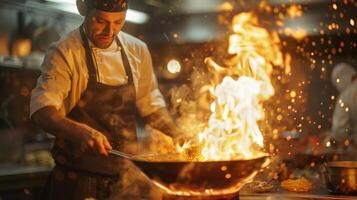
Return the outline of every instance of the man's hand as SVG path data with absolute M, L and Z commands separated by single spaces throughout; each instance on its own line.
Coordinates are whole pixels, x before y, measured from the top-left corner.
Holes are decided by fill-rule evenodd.
M 105 135 L 98 131 L 85 124 L 77 122 L 68 118 L 59 112 L 56 108 L 49 106 L 50 107 L 45 107 L 35 112 L 32 116 L 32 120 L 37 124 L 44 130 L 56 136 L 73 142 L 79 144 L 78 148 L 76 153 L 80 153 L 84 151 L 92 149 L 102 155 L 108 156 L 108 151 L 112 149 Z
M 87 150 L 93 150 L 98 153 L 105 156 L 108 156 L 109 152 L 112 148 L 110 144 L 105 135 L 98 131 L 84 124 L 79 124 L 78 128 L 82 129 L 80 131 L 81 133 L 79 138 L 79 142 L 80 146 L 79 147 L 82 152 L 86 151 Z

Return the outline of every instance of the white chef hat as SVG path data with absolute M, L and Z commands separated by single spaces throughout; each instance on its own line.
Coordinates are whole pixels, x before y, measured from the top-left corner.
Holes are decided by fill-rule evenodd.
M 356 70 L 350 64 L 342 62 L 342 63 L 337 64 L 334 68 L 331 75 L 332 82 L 339 92 L 341 92 L 347 88 L 352 82 L 352 79 L 356 73 Z

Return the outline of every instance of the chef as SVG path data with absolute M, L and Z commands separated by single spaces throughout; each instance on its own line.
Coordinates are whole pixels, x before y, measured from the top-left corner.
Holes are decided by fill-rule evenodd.
M 31 118 L 38 126 L 56 137 L 52 153 L 56 164 L 47 181 L 42 199 L 84 199 L 88 198 L 103 199 L 110 199 L 115 191 L 121 188 L 122 159 L 110 156 L 108 152 L 112 149 L 134 154 L 137 152 L 136 137 L 136 114 L 140 115 L 153 127 L 174 138 L 180 133 L 174 124 L 167 111 L 154 74 L 151 57 L 148 48 L 145 43 L 121 30 L 125 22 L 126 12 L 128 8 L 128 0 L 77 0 L 77 7 L 81 15 L 85 16 L 82 25 L 68 34 L 49 48 L 41 68 L 41 74 L 31 96 L 30 111 Z
M 332 138 L 334 138 L 339 146 L 342 146 L 345 142 L 351 138 L 356 148 L 357 146 L 357 75 L 356 71 L 350 64 L 346 63 L 338 63 L 334 68 L 332 72 L 332 82 L 337 89 L 340 93 L 337 99 L 333 114 L 332 121 Z

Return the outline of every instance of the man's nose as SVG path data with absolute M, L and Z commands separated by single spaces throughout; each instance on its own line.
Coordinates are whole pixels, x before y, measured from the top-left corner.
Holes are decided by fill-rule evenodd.
M 108 23 L 106 26 L 104 31 L 106 34 L 111 36 L 114 35 L 115 30 L 115 26 L 111 23 Z

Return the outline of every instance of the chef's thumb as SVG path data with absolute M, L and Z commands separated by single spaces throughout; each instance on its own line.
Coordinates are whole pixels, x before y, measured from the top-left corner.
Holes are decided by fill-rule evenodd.
M 112 149 L 112 147 L 108 141 L 107 139 L 103 139 L 105 140 L 103 141 L 105 149 L 108 151 Z

